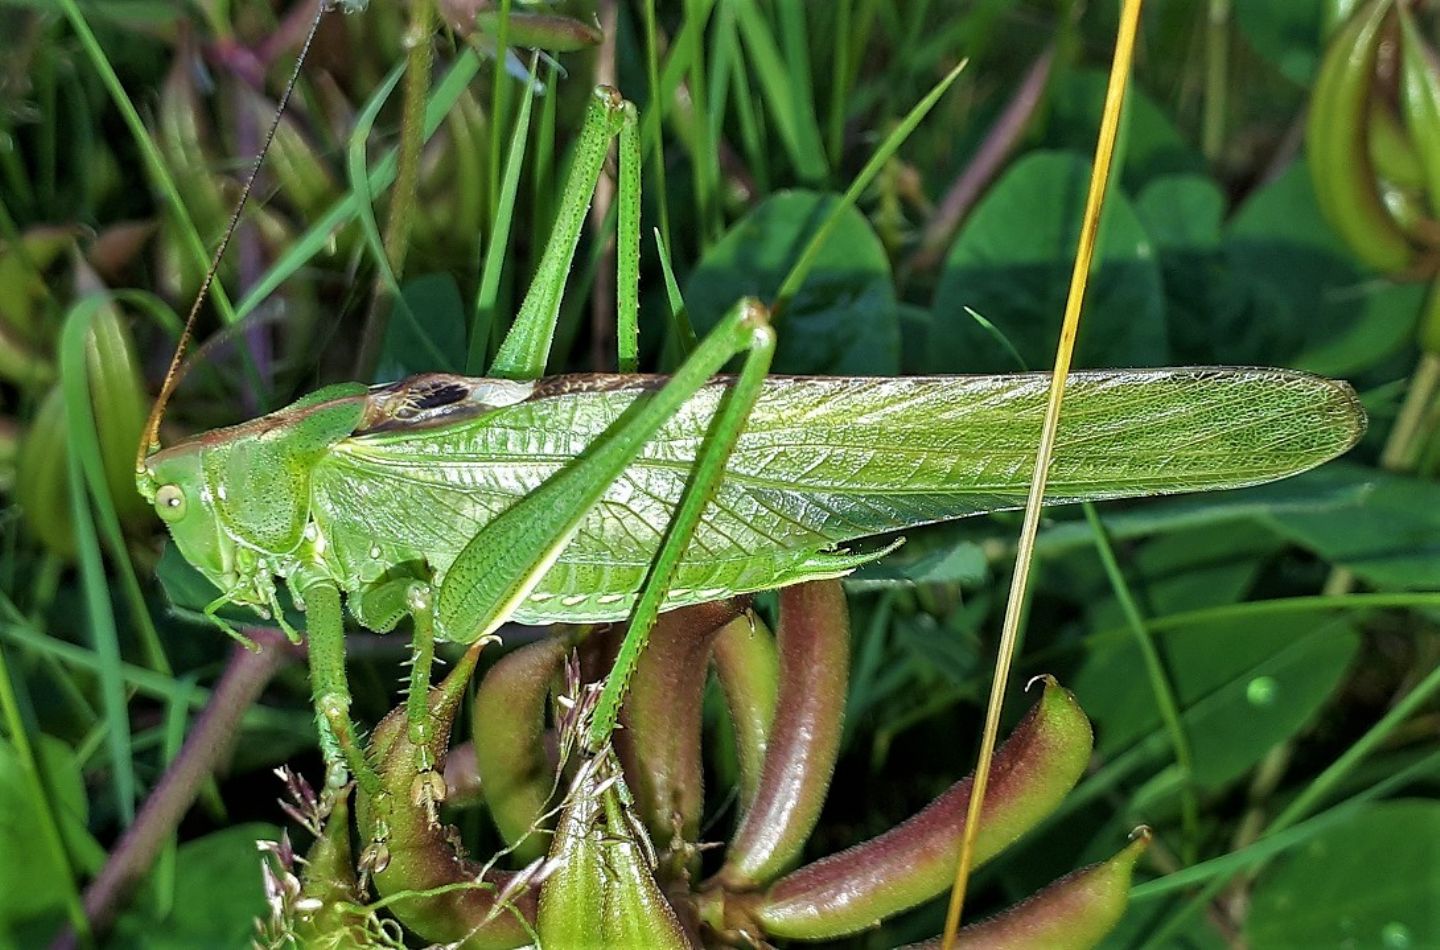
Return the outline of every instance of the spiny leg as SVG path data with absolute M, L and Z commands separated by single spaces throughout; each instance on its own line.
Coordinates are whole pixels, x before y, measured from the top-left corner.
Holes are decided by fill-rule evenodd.
M 362 590 L 350 602 L 363 627 L 380 632 L 389 632 L 407 615 L 412 621 L 410 673 L 406 704 L 408 738 L 416 751 L 411 788 L 412 802 L 425 807 L 433 820 L 438 820 L 434 809 L 446 798 L 446 786 L 433 758 L 434 725 L 428 701 L 434 657 L 434 590 L 428 580 L 411 576 L 390 576 Z
M 633 116 L 634 108 L 613 88 L 602 86 L 595 88 L 583 124 L 555 223 L 530 287 L 513 324 L 488 372 L 489 376 L 524 380 L 540 378 L 544 373 L 554 335 L 562 296 L 579 238 L 611 141 L 625 124 L 627 113 Z
M 349 714 L 351 699 L 345 665 L 344 627 L 339 587 L 331 578 L 301 571 L 290 582 L 297 601 L 304 603 L 307 619 L 308 651 L 313 698 L 326 768 L 325 797 L 332 798 L 342 790 L 352 774 L 367 794 L 383 798 L 383 788 L 379 777 L 368 761 Z M 377 850 L 373 856 L 380 857 L 384 854 Z
M 636 109 L 632 103 L 625 102 L 622 127 L 619 134 L 618 214 L 616 227 L 617 279 L 616 329 L 619 373 L 636 373 L 639 367 L 638 291 L 640 252 L 641 179 L 641 147 Z
M 407 589 L 406 598 L 413 620 L 411 669 L 406 711 L 409 739 L 417 754 L 416 773 L 411 789 L 412 801 L 426 808 L 432 822 L 439 821 L 435 810 L 447 795 L 446 783 L 431 755 L 434 727 L 429 701 L 431 674 L 434 657 L 434 616 L 432 588 L 427 584 L 415 581 Z
M 762 388 L 777 344 L 774 330 L 767 324 L 758 324 L 752 330 L 744 366 L 713 419 L 697 457 L 685 489 L 646 578 L 613 667 L 607 676 L 585 744 L 592 754 L 604 746 L 614 728 L 628 685 L 678 568 L 704 512 L 716 492 L 729 459 Z

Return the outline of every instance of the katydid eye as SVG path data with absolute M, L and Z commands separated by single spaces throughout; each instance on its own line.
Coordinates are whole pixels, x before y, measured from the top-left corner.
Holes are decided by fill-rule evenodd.
M 185 516 L 186 502 L 184 492 L 177 485 L 171 484 L 162 485 L 156 492 L 155 499 L 155 507 L 162 520 L 174 522 Z

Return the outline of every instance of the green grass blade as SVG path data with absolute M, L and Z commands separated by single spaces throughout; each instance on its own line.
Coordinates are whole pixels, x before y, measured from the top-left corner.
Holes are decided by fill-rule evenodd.
M 449 356 L 438 349 L 430 335 L 426 333 L 405 299 L 385 248 L 374 210 L 366 159 L 366 144 L 381 109 L 406 71 L 406 62 L 401 62 L 395 66 L 358 115 L 347 149 L 347 167 L 351 190 L 357 201 L 357 215 L 367 247 L 371 253 L 380 278 L 392 297 L 391 304 L 401 318 L 410 322 L 415 330 L 413 337 L 425 346 L 428 358 L 437 367 L 449 366 Z
M 95 423 L 87 377 L 86 354 L 91 319 L 105 302 L 104 296 L 90 296 L 74 305 L 63 327 L 60 357 L 70 455 L 70 494 L 77 552 L 93 647 L 100 661 L 99 674 L 117 810 L 126 826 L 133 820 L 136 785 L 130 749 L 130 730 L 119 643 L 95 522 L 97 514 L 105 524 L 113 523 L 118 534 L 118 524 L 105 487 L 103 467 L 95 433 Z M 93 514 L 86 487 L 92 488 L 96 503 Z
M 616 91 L 601 87 L 592 95 L 573 157 L 556 222 L 528 293 L 488 373 L 492 376 L 515 379 L 536 379 L 543 375 L 552 350 L 562 297 L 593 195 L 611 141 L 624 122 L 625 104 Z
M 696 347 L 698 340 L 692 325 L 687 315 L 681 290 L 674 271 L 670 254 L 660 231 L 656 229 L 654 234 L 669 306 L 668 312 L 671 320 L 670 335 L 678 347 L 682 358 L 689 355 Z
M 875 151 L 839 201 L 834 203 L 782 283 L 774 303 L 774 313 L 777 320 L 803 283 L 830 234 L 837 225 L 842 215 L 857 202 L 859 197 L 898 149 L 931 110 L 968 64 L 963 60 L 937 83 L 910 111 Z
M 330 248 L 335 233 L 351 222 L 360 212 L 361 199 L 352 189 L 301 235 L 291 242 L 288 249 L 266 272 L 236 307 L 237 318 L 244 318 L 269 297 L 276 289 L 314 257 Z M 422 139 L 427 142 L 434 134 L 450 110 L 480 70 L 481 58 L 475 50 L 466 50 L 432 91 L 427 104 Z M 398 150 L 392 148 L 366 173 L 365 180 L 370 193 L 381 191 L 395 180 Z
M 66 913 L 71 926 L 86 945 L 90 940 L 90 927 L 71 866 L 70 856 L 62 838 L 59 824 L 52 806 L 54 797 L 48 793 L 15 691 L 5 650 L 0 646 L 0 713 L 7 728 L 9 741 L 14 747 L 25 774 L 26 787 L 35 813 L 40 816 L 40 834 L 59 866 L 68 870 L 62 876 L 64 880 Z
M 537 56 L 533 61 L 512 133 L 497 205 L 487 248 L 471 326 L 466 371 L 473 376 L 483 372 L 488 355 L 490 331 L 496 320 L 496 302 L 509 244 L 514 210 L 529 129 L 539 60 Z M 548 98 L 553 99 L 559 94 L 553 86 L 546 89 Z
M 1151 631 L 1119 563 L 1109 536 L 1094 505 L 1086 502 L 1082 507 L 1093 534 L 1096 550 L 1115 596 L 1132 631 L 1145 665 L 1155 703 L 1170 739 L 1181 780 L 1180 795 L 1184 836 L 1182 856 L 1185 863 L 1193 863 L 1200 843 L 1198 794 L 1193 784 L 1194 760 L 1190 740 L 1185 728 L 1171 677 L 1157 648 Z
M 210 269 L 211 256 L 191 220 L 178 188 L 157 146 L 151 136 L 75 0 L 60 0 L 61 7 L 136 142 L 152 179 L 180 227 L 184 246 L 202 272 Z M 217 278 L 212 287 L 213 299 L 224 323 L 231 326 L 244 315 L 231 305 L 229 298 Z
M 770 111 L 774 117 L 787 153 L 799 179 L 808 183 L 817 183 L 824 180 L 828 173 L 821 137 L 813 103 L 804 90 L 793 88 L 790 74 L 767 19 L 753 0 L 731 0 L 735 6 L 738 23 L 759 83 Z

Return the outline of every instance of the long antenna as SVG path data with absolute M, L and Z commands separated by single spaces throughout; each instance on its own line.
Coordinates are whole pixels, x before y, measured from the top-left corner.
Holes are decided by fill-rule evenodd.
M 983 734 L 942 941 L 942 950 L 953 950 L 956 942 L 996 741 L 1011 662 L 1017 645 L 1020 622 L 1058 424 L 1101 216 L 1143 0 L 1127 0 L 1122 11 L 1086 205 L 1032 481 L 1026 505 L 988 705 Z
M 293 70 L 278 102 L 274 117 L 251 167 L 224 233 L 212 257 L 211 262 L 191 307 L 158 395 L 147 420 L 137 451 L 136 471 L 142 482 L 148 456 L 159 447 L 159 429 L 165 409 L 181 377 L 180 366 L 192 336 L 199 311 L 215 279 L 220 264 L 236 230 L 266 156 L 276 136 L 282 117 L 298 81 L 302 68 L 324 16 L 331 6 L 331 0 L 317 0 L 316 12 L 296 60 Z

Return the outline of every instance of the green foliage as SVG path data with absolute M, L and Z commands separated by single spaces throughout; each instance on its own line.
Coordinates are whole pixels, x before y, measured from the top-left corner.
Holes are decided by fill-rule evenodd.
M 1026 367 L 1048 366 L 1059 331 L 1089 175 L 1089 162 L 1075 153 L 1038 153 L 1027 156 L 1012 166 L 976 209 L 950 250 L 935 293 L 926 367 L 931 372 L 1013 372 L 1016 363 L 994 334 L 966 313 L 967 306 L 986 318 L 1016 348 Z M 1161 278 L 1151 243 L 1125 196 L 1116 190 L 1107 204 L 1088 300 L 1088 310 L 1075 358 L 1077 367 L 1162 365 L 1168 353 Z
M 277 839 L 281 831 L 273 825 L 243 822 L 186 843 L 176 850 L 174 861 L 173 892 L 164 896 L 151 892 L 140 895 L 134 907 L 116 923 L 113 946 L 173 950 L 198 946 L 229 947 L 244 946 L 255 933 L 254 921 L 266 915 L 265 896 L 258 864 L 256 841 Z
M 811 276 L 783 315 L 774 370 L 783 373 L 845 375 L 892 375 L 899 371 L 899 332 L 893 283 L 885 250 L 864 216 L 850 209 L 818 254 Z M 684 297 L 697 333 L 708 331 L 741 294 L 771 300 L 836 197 L 805 191 L 777 192 L 736 223 L 705 253 L 686 285 Z
M 1423 800 L 1400 800 L 1372 806 L 1347 823 L 1317 837 L 1265 871 L 1256 882 L 1252 908 L 1244 936 L 1256 950 L 1345 943 L 1388 948 L 1426 947 L 1440 942 L 1440 924 L 1434 911 L 1434 895 L 1440 887 L 1440 869 L 1435 860 L 1435 842 L 1440 836 L 1440 803 Z
M 1440 942 L 1424 897 L 1437 889 L 1434 735 L 1440 568 L 1440 416 L 1415 341 L 1440 219 L 1423 188 L 1386 194 L 1419 207 L 1406 234 L 1423 263 L 1412 272 L 1378 275 L 1327 221 L 1305 151 L 1294 142 L 1328 41 L 1343 0 L 1151 5 L 1077 353 L 1079 366 L 1278 365 L 1350 378 L 1371 414 L 1371 435 L 1347 460 L 1288 482 L 1221 495 L 1100 506 L 1121 577 L 1103 571 L 1092 526 L 1066 509 L 1051 511 L 1042 530 L 1020 674 L 1057 673 L 1096 722 L 1096 756 L 1049 824 L 984 868 L 971 894 L 976 915 L 1006 906 L 1061 874 L 1117 850 L 1121 832 L 1147 821 L 1162 845 L 1135 866 L 1135 895 L 1109 946 L 1222 946 L 1237 933 L 1258 950 L 1300 945 L 1427 946 Z M 0 107 L 0 727 L 0 946 L 47 944 L 159 779 L 230 656 L 231 642 L 197 618 L 216 592 L 153 530 L 128 489 L 137 372 L 151 391 L 291 59 L 294 5 L 115 3 L 21 3 L 4 5 L 14 91 Z M 966 55 L 972 63 L 840 220 L 778 324 L 777 372 L 855 374 L 1002 372 L 1050 366 L 1077 235 L 1114 16 L 1101 7 L 1060 4 L 733 0 L 668 4 L 620 2 L 614 53 L 621 90 L 638 104 L 643 157 L 641 368 L 673 366 L 685 344 L 678 304 L 701 334 L 744 294 L 772 299 L 826 212 L 916 100 Z M 567 52 L 535 67 L 542 88 L 507 165 L 529 53 L 506 50 L 497 68 L 493 33 L 442 35 L 422 122 L 412 129 L 376 91 L 405 56 L 406 8 L 373 2 L 366 12 L 329 21 L 226 262 L 163 437 L 235 423 L 352 374 L 369 311 L 390 308 L 374 380 L 481 365 L 495 350 L 538 266 L 601 52 Z M 912 530 L 899 552 L 848 577 L 852 662 L 836 777 L 802 865 L 881 833 L 912 814 L 972 767 L 993 642 L 1012 566 L 1016 519 L 1004 514 Z M 276 837 L 273 769 L 284 760 L 318 779 L 306 677 L 286 666 L 234 728 L 234 768 L 206 784 L 119 917 L 110 946 L 242 946 L 265 909 L 254 839 Z M 552 369 L 613 371 L 611 260 L 588 224 L 559 315 Z M 728 714 L 710 685 L 698 823 L 719 840 L 735 825 L 734 787 L 747 787 Z M 404 636 L 357 641 L 349 682 L 358 718 L 371 723 L 396 704 Z M 401 137 L 424 139 L 404 261 L 383 259 Z M 847 944 L 889 947 L 937 933 L 942 908 L 931 902 Z M 995 126 L 1038 56 L 1056 56 L 1038 102 L 1000 135 Z M 964 209 L 945 201 L 988 142 L 1013 138 Z M 457 810 L 469 852 L 483 860 L 500 846 L 489 824 Z M 1186 774 L 1157 697 L 1169 690 L 1193 759 Z M 1161 662 L 1148 665 L 1122 603 L 1130 600 Z M 681 294 L 669 295 L 650 230 L 659 230 Z M 79 325 L 103 301 L 104 338 L 87 343 Z M 1434 5 L 1410 3 L 1422 38 L 1436 35 Z M 1198 835 L 1182 819 L 1187 793 L 1201 804 Z M 692 854 L 699 882 L 724 858 Z M 939 262 L 916 264 L 935 230 Z M 253 613 L 226 607 L 228 622 L 259 623 Z

